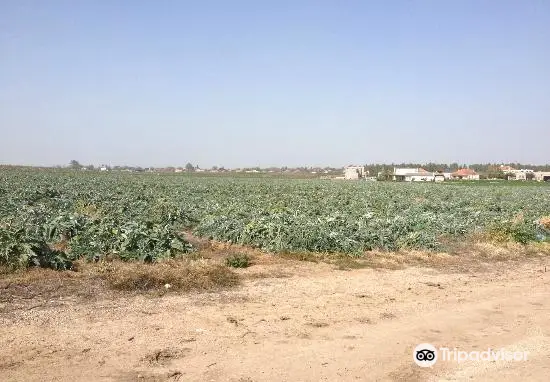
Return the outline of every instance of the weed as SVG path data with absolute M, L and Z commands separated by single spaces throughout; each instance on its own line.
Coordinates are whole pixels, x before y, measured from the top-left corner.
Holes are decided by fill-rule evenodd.
M 513 219 L 515 220 L 498 222 L 491 225 L 487 231 L 489 237 L 492 241 L 501 242 L 511 241 L 526 244 L 537 239 L 536 227 L 533 223 L 529 223 L 522 219 Z
M 227 267 L 238 268 L 245 268 L 249 267 L 251 262 L 251 258 L 246 254 L 237 253 L 231 255 L 226 258 L 225 263 Z

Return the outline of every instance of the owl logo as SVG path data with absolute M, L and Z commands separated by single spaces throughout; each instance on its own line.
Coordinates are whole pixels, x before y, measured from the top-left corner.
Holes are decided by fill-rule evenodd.
M 414 350 L 413 355 L 413 359 L 416 364 L 421 367 L 432 367 L 436 363 L 437 359 L 437 349 L 433 345 L 424 343 L 417 346 Z

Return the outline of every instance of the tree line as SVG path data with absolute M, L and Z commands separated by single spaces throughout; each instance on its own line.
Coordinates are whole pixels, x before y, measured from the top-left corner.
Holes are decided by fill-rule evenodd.
M 395 168 L 422 168 L 430 172 L 454 172 L 462 168 L 468 168 L 473 170 L 490 178 L 504 178 L 508 175 L 501 171 L 500 165 L 509 166 L 515 169 L 530 169 L 534 171 L 550 171 L 550 164 L 539 165 L 516 163 L 488 163 L 482 164 L 448 163 L 439 163 L 430 162 L 426 163 L 393 163 L 389 164 L 381 163 L 375 163 L 363 165 L 372 177 L 380 174 L 392 174 Z M 341 172 L 343 168 L 333 167 L 284 167 L 275 167 L 263 168 L 257 167 L 245 168 L 241 170 L 271 171 L 272 172 L 286 172 L 290 171 L 301 172 L 327 172 L 334 173 Z M 148 168 L 129 166 L 107 166 L 109 169 L 120 170 L 146 171 Z M 69 164 L 69 168 L 78 169 L 85 168 L 90 169 L 94 169 L 94 165 L 82 165 L 76 160 L 72 160 Z M 177 168 L 185 169 L 188 172 L 198 171 L 199 166 L 188 162 L 185 166 Z M 213 166 L 211 169 L 215 171 L 229 171 L 222 166 Z M 166 170 L 175 170 L 175 167 L 167 167 Z

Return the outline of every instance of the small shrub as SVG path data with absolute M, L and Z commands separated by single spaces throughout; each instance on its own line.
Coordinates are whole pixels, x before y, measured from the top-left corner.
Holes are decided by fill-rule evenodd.
M 250 260 L 251 260 L 249 256 L 245 254 L 233 254 L 226 258 L 225 262 L 227 267 L 240 268 L 247 268 L 250 264 Z
M 511 241 L 526 244 L 537 239 L 536 225 L 527 223 L 524 219 L 520 221 L 504 221 L 493 224 L 488 230 L 489 237 L 494 241 L 501 242 Z
M 13 227 L 6 225 L 0 227 L 0 265 L 4 266 L 12 270 L 23 269 L 33 266 L 56 269 L 60 270 L 67 269 L 71 269 L 72 263 L 65 252 L 49 245 L 42 239 L 32 239 L 24 227 Z

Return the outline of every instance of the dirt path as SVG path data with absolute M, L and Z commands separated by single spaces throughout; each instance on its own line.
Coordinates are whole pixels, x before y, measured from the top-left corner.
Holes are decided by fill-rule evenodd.
M 249 277 L 243 286 L 227 292 L 163 296 L 155 298 L 139 296 L 97 300 L 84 304 L 65 299 L 42 306 L 25 308 L 2 314 L 0 318 L 0 373 L 2 381 L 346 381 L 394 380 L 411 381 L 450 380 L 547 381 L 550 374 L 550 258 L 526 263 L 495 264 L 490 271 L 451 273 L 424 268 L 397 270 L 360 269 L 348 271 L 336 270 L 329 265 L 287 261 L 255 266 L 240 272 L 246 274 L 274 275 L 278 277 Z M 485 350 L 489 348 L 528 351 L 528 362 L 439 362 L 432 368 L 420 368 L 413 362 L 412 351 L 418 343 L 431 343 L 438 347 L 456 347 L 463 350 Z

